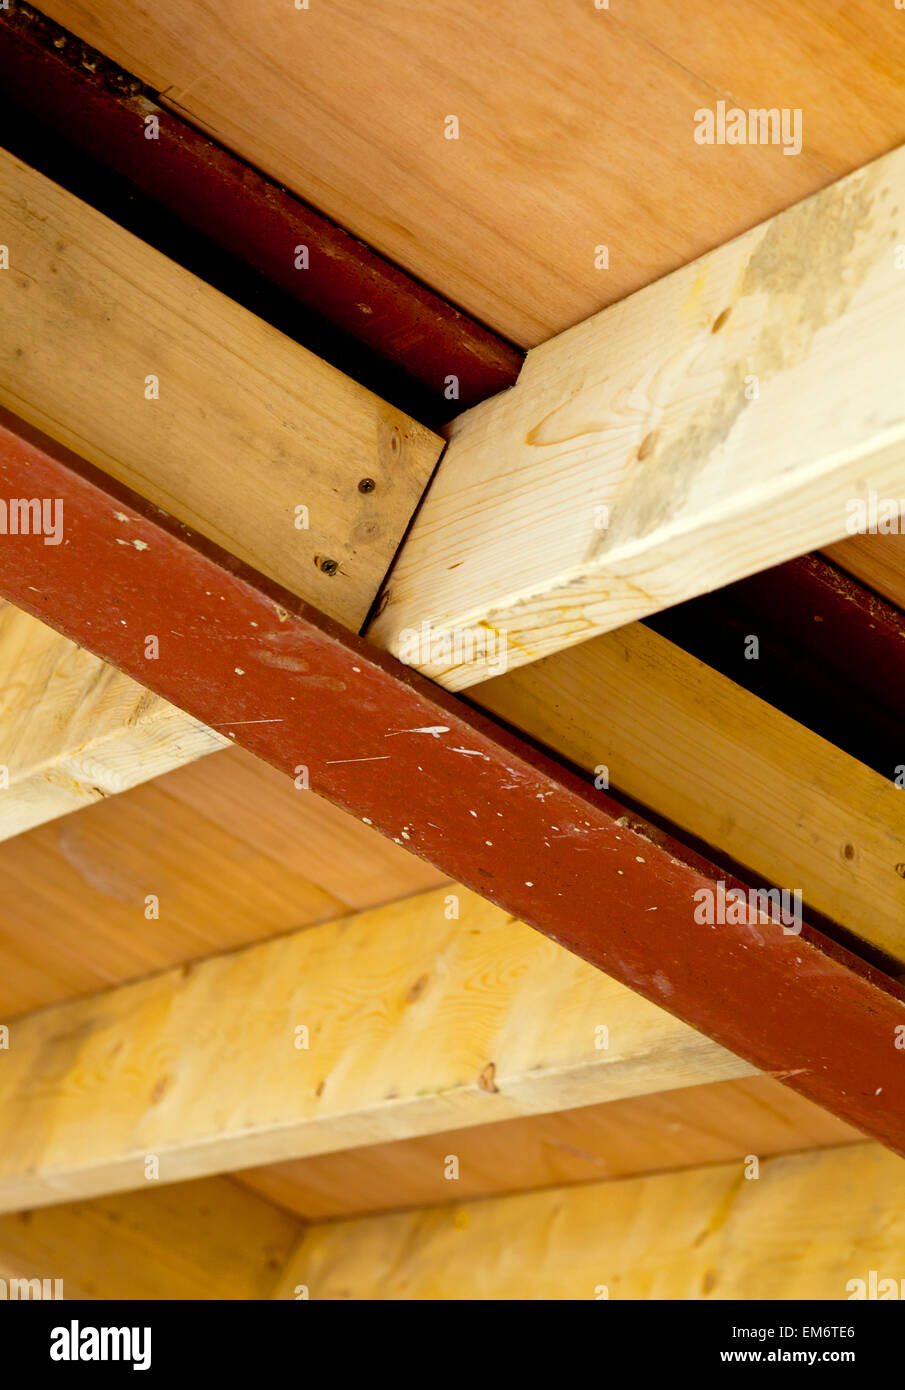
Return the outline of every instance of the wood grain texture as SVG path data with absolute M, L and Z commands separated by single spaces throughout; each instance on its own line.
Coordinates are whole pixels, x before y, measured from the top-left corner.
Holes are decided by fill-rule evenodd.
M 254 12 L 237 0 L 210 6 L 178 0 L 45 0 L 42 9 L 165 95 L 162 100 L 499 332 L 530 347 L 725 241 L 905 139 L 905 88 L 899 17 L 893 5 L 864 0 L 740 0 L 730 8 L 706 0 L 637 0 L 598 11 L 588 0 L 478 5 L 472 0 L 385 0 L 378 9 L 343 0 L 300 12 L 287 5 Z M 700 146 L 694 143 L 694 112 L 727 95 L 744 107 L 803 107 L 803 153 L 787 158 L 777 146 Z M 610 269 L 595 269 L 595 250 L 600 243 L 610 246 Z M 460 139 L 444 139 L 444 117 L 458 115 Z
M 147 784 L 0 844 L 0 869 L 6 889 L 0 902 L 0 1019 L 7 1024 L 12 1017 L 235 948 L 342 914 L 348 906 L 312 881 L 169 795 L 156 784 Z
M 11 836 L 141 783 L 229 744 L 227 740 L 14 606 L 3 603 L 0 607 L 0 760 L 8 784 L 0 793 L 0 840 Z
M 870 533 L 850 538 L 828 549 L 827 556 L 854 577 L 901 608 L 905 608 L 905 530 L 890 534 Z M 899 526 L 905 528 L 905 523 L 900 517 Z
M 322 1220 L 448 1203 L 513 1192 L 729 1161 L 752 1153 L 765 1156 L 859 1141 L 860 1133 L 768 1076 L 761 1076 L 679 1089 L 330 1154 L 240 1173 L 237 1180 L 306 1220 Z M 457 1176 L 449 1177 L 449 1157 L 457 1159 Z
M 161 1183 L 407 1136 L 702 1082 L 751 1075 L 754 1068 L 475 895 L 458 888 L 460 918 L 447 918 L 447 892 L 442 890 L 180 969 L 103 995 L 35 1013 L 13 1024 L 0 1071 L 0 1210 L 13 1210 L 142 1186 L 145 1155 L 159 1155 Z
M 302 793 L 285 777 L 22 611 L 8 604 L 0 609 L 0 765 L 8 766 L 9 788 L 0 791 L 0 840 L 0 864 L 9 892 L 0 904 L 0 1012 L 4 1019 L 342 913 L 380 905 L 447 882 L 439 871 L 313 793 Z M 144 918 L 145 897 L 152 892 L 161 900 L 159 919 Z M 68 823 L 59 818 L 80 808 L 93 808 Z M 115 805 L 95 806 L 117 793 Z
M 520 352 L 457 310 L 276 183 L 242 161 L 172 111 L 161 107 L 137 79 L 30 7 L 8 0 L 0 12 L 0 79 L 6 147 L 162 250 L 156 237 L 166 238 L 167 218 L 154 215 L 162 207 L 182 224 L 181 246 L 197 245 L 196 273 L 215 284 L 222 247 L 233 264 L 220 288 L 241 301 L 243 277 L 235 275 L 235 257 L 249 270 L 243 283 L 253 299 L 263 276 L 279 292 L 268 300 L 285 333 L 310 346 L 315 333 L 318 354 L 421 420 L 449 418 L 448 376 L 457 376 L 461 409 L 511 384 L 521 364 Z M 153 158 L 141 158 L 144 128 L 151 115 L 157 121 Z M 308 269 L 301 274 L 287 250 L 301 244 L 308 248 Z M 120 177 L 93 179 L 82 153 Z M 187 227 L 197 230 L 204 242 L 185 235 Z M 91 194 L 79 192 L 84 180 L 92 185 Z
M 905 879 L 902 875 L 905 795 L 889 781 L 639 623 L 634 624 L 478 686 L 474 692 L 483 707 L 590 772 L 606 766 L 612 788 L 650 808 L 684 832 L 706 843 L 716 860 L 742 866 L 760 882 L 802 891 L 805 905 L 848 930 L 859 941 L 880 949 L 905 968 Z
M 502 643 L 510 669 L 846 536 L 850 501 L 874 490 L 880 497 L 905 497 L 905 422 L 900 401 L 897 347 L 905 304 L 905 276 L 896 266 L 895 247 L 905 241 L 905 149 L 900 149 L 529 353 L 515 387 L 459 416 L 448 429 L 449 447 L 397 558 L 369 636 L 452 690 L 487 679 Z M 489 664 L 461 648 L 461 634 L 488 631 L 496 637 Z M 437 648 L 406 656 L 406 644 L 427 624 Z
M 449 882 L 442 873 L 404 848 L 313 793 L 302 794 L 278 771 L 240 748 L 235 748 L 217 758 L 189 764 L 159 780 L 160 791 L 214 822 L 236 839 L 314 884 L 351 908 L 363 911 Z
M 0 221 L 10 266 L 0 277 L 4 331 L 0 347 L 0 402 L 233 554 L 352 628 L 360 627 L 441 449 L 436 436 L 11 156 L 0 154 Z M 363 477 L 376 483 L 366 494 L 357 487 Z M 331 574 L 319 567 L 328 559 L 339 567 Z
M 141 1192 L 0 1217 L 0 1278 L 62 1278 L 64 1299 L 245 1300 L 269 1298 L 280 1271 L 301 1233 L 300 1222 L 224 1178 L 170 1186 L 148 1181 Z
M 899 1281 L 905 1228 L 905 1162 L 876 1145 L 853 1145 L 824 1152 L 766 1159 L 757 1179 L 747 1180 L 743 1162 L 625 1180 L 562 1188 L 480 1202 L 315 1226 L 307 1232 L 280 1281 L 276 1297 L 292 1297 L 295 1284 L 306 1283 L 312 1299 L 597 1299 L 605 1286 L 610 1299 L 848 1299 L 850 1280 L 867 1279 L 870 1269 Z

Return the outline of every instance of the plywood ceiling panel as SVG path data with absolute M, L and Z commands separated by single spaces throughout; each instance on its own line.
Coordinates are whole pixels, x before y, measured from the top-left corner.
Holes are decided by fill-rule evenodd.
M 238 0 L 45 0 L 44 12 L 148 82 L 174 108 L 501 333 L 524 345 L 534 344 L 723 242 L 905 139 L 905 55 L 899 14 L 890 0 L 767 0 L 611 0 L 607 10 L 585 0 L 478 5 L 472 0 L 335 0 L 309 8 L 249 6 Z M 801 108 L 802 153 L 787 157 L 780 146 L 696 145 L 694 112 L 722 100 L 748 107 Z M 445 139 L 445 120 L 458 117 L 459 139 Z M 596 269 L 599 245 L 609 247 L 609 270 Z
M 189 765 L 163 778 L 39 827 L 0 844 L 0 871 L 4 884 L 0 915 L 0 1018 L 6 1023 L 11 1017 L 339 915 L 352 909 L 372 907 L 445 881 L 432 868 L 309 792 L 297 791 L 289 779 L 235 749 L 211 754 L 209 770 L 196 779 Z M 146 897 L 157 897 L 159 917 L 146 917 Z
M 692 1086 L 588 1106 L 316 1156 L 243 1172 L 237 1178 L 274 1202 L 309 1220 L 322 1220 L 475 1198 L 541 1187 L 623 1177 L 644 1173 L 854 1142 L 863 1138 L 856 1130 L 769 1077 L 759 1076 Z M 457 1177 L 451 1177 L 450 1156 L 457 1158 Z

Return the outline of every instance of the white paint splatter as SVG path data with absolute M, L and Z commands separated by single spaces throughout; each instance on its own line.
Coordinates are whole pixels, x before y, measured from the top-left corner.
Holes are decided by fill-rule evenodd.
M 447 726 L 425 726 L 419 727 L 388 731 L 384 736 L 386 737 L 409 733 L 423 733 L 438 739 L 443 734 L 450 732 L 450 730 Z

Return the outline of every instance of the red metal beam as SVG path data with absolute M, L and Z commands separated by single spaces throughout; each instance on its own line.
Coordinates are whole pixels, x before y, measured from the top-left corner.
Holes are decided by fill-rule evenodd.
M 521 368 L 522 354 L 296 198 L 158 103 L 153 93 L 133 76 L 30 7 L 15 1 L 12 8 L 0 11 L 0 85 L 4 97 L 65 141 L 122 175 L 160 205 L 255 270 L 288 296 L 424 388 L 429 397 L 443 404 L 446 418 L 512 384 Z M 449 401 L 444 386 L 449 375 L 458 377 L 458 397 Z M 308 247 L 308 269 L 296 268 L 296 247 Z M 157 139 L 145 139 L 147 117 L 157 118 Z
M 896 1048 L 896 1028 L 905 1026 L 905 989 L 806 924 L 797 936 L 772 923 L 709 926 L 695 921 L 696 893 L 725 877 L 719 870 L 501 728 L 247 569 L 27 426 L 4 413 L 0 418 L 0 498 L 34 498 L 63 503 L 64 543 L 46 546 L 41 535 L 0 535 L 0 590 L 6 597 L 291 776 L 309 780 L 310 787 L 648 998 L 905 1155 L 905 1053 Z M 160 646 L 156 659 L 147 656 L 151 636 Z

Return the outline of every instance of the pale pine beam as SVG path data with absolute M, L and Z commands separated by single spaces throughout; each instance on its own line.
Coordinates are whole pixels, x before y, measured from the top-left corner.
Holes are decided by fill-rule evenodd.
M 598 783 L 635 800 L 709 847 L 713 859 L 737 865 L 756 885 L 801 890 L 805 913 L 818 913 L 905 966 L 905 791 L 642 624 L 633 624 L 477 686 L 471 696 L 486 709 L 597 777 Z
M 304 1229 L 298 1220 L 223 1177 L 166 1187 L 149 1177 L 140 1191 L 0 1217 L 0 1279 L 6 1282 L 5 1298 L 35 1297 L 34 1284 L 24 1290 L 21 1281 L 41 1281 L 48 1280 L 51 1297 L 93 1300 L 242 1300 L 270 1298 L 280 1273 Z
M 0 840 L 7 839 L 35 826 L 153 778 L 229 744 L 228 740 L 11 604 L 0 605 Z
M 0 1050 L 0 1210 L 10 1211 L 142 1186 L 147 1156 L 157 1156 L 162 1184 L 386 1140 L 755 1073 L 751 1066 L 476 895 L 446 888 L 218 957 L 88 999 L 40 1011 L 9 1024 L 9 1050 Z
M 879 1146 L 858 1144 L 821 1152 L 759 1160 L 756 1152 L 729 1164 L 566 1188 L 554 1187 L 527 1194 L 314 1226 L 304 1234 L 277 1287 L 277 1298 L 295 1298 L 297 1285 L 306 1285 L 310 1299 L 577 1299 L 783 1299 L 847 1300 L 860 1295 L 901 1297 L 901 1254 L 905 1237 L 905 1161 Z M 892 1277 L 895 1292 L 879 1288 L 879 1280 Z
M 0 225 L 10 264 L 0 275 L 0 403 L 237 557 L 351 628 L 363 622 L 443 445 L 439 437 L 11 155 L 0 150 Z M 125 521 L 119 543 L 132 544 Z
M 478 1126 L 306 1158 L 234 1175 L 239 1182 L 309 1222 L 434 1205 L 542 1188 L 727 1162 L 754 1152 L 762 1157 L 864 1141 L 858 1131 L 772 1077 L 761 1075 L 640 1095 L 543 1115 L 532 1115 Z
M 854 499 L 905 497 L 905 415 L 901 405 L 900 342 L 905 305 L 905 274 L 897 248 L 905 242 L 905 149 L 899 149 L 530 352 L 516 386 L 453 420 L 447 450 L 388 580 L 383 607 L 369 636 L 453 690 L 492 676 L 504 643 L 509 666 L 521 665 L 850 534 Z M 477 642 L 486 643 L 483 663 L 472 655 Z

